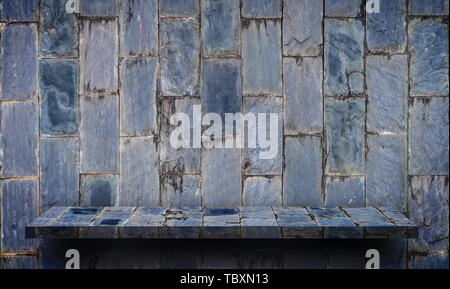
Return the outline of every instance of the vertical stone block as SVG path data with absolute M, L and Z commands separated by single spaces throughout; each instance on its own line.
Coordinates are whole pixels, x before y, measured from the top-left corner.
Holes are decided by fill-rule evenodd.
M 324 57 L 325 65 L 325 80 L 324 91 L 326 96 L 335 95 L 339 95 L 343 96 L 360 94 L 364 92 L 364 69 L 363 65 L 364 43 L 364 28 L 362 21 L 354 19 L 340 20 L 342 19 L 325 19 L 325 53 Z
M 160 22 L 160 33 L 161 37 L 160 42 L 161 83 L 161 94 L 169 96 L 197 95 L 198 91 L 199 50 L 199 37 L 198 33 L 199 29 L 197 20 L 191 19 L 163 18 Z
M 409 14 L 412 15 L 448 15 L 449 13 L 449 1 L 447 0 L 430 0 L 426 1 L 420 0 L 410 0 L 409 3 Z
M 365 207 L 365 179 L 362 175 L 361 177 L 327 177 L 325 187 L 325 206 L 332 206 L 355 207 Z
M 40 144 L 40 201 L 42 213 L 54 206 L 77 206 L 79 195 L 79 143 L 77 138 L 49 138 L 47 139 L 41 139 Z
M 448 26 L 433 19 L 424 20 L 412 19 L 409 24 L 408 30 L 409 36 L 409 50 L 411 55 L 410 62 L 410 90 L 411 96 L 421 96 L 444 95 L 449 95 L 449 61 L 448 38 Z
M 278 20 L 243 20 L 242 34 L 243 82 L 243 90 L 244 96 L 253 96 L 269 94 L 278 96 L 282 94 L 281 69 L 281 24 Z
M 162 176 L 161 196 L 162 200 L 162 207 L 197 207 L 201 206 L 201 180 L 200 176 L 192 175 L 185 175 L 183 176 Z
M 120 178 L 120 195 L 119 206 L 136 206 L 149 207 L 158 206 L 160 197 L 159 188 L 159 166 L 157 149 L 155 139 L 149 138 L 121 138 L 121 149 Z
M 41 57 L 73 57 L 78 55 L 78 23 L 76 15 L 67 13 L 65 5 L 66 7 L 67 0 L 41 0 L 40 4 L 41 8 L 41 21 L 39 27 L 39 38 L 40 44 L 39 48 Z
M 94 16 L 107 17 L 118 16 L 119 8 L 119 0 L 80 0 L 80 16 Z
M 86 19 L 81 21 L 80 34 L 80 79 L 81 91 L 84 95 L 89 92 L 99 92 L 112 93 L 117 91 L 118 85 L 118 25 L 116 20 L 92 20 Z
M 81 175 L 81 206 L 90 207 L 117 206 L 119 205 L 119 196 L 118 198 L 119 190 L 119 175 Z
M 161 16 L 167 16 L 190 17 L 188 16 L 194 17 L 198 16 L 199 12 L 199 0 L 186 0 L 182 1 L 174 0 L 160 0 L 160 12 Z
M 38 176 L 38 164 L 37 160 L 38 154 L 38 110 L 36 102 L 31 101 L 25 102 L 5 102 L 1 103 L 0 126 L 0 143 L 3 156 L 2 160 L 1 175 L 4 178 L 15 177 Z
M 282 177 L 278 176 L 268 177 L 262 176 L 260 177 L 250 177 L 246 178 L 244 182 L 243 193 L 243 206 L 252 206 L 256 207 L 261 206 L 282 206 Z
M 325 118 L 326 140 L 326 151 L 327 155 L 326 164 L 326 173 L 332 175 L 342 175 L 365 174 L 364 142 L 365 118 L 365 99 L 344 99 L 346 100 L 327 98 L 325 101 Z
M 447 175 L 449 171 L 449 118 L 448 114 L 449 110 L 449 101 L 446 96 L 445 98 L 422 98 L 411 101 L 410 106 L 409 129 L 409 173 L 412 175 Z
M 300 60 L 285 57 L 283 66 L 284 86 L 284 128 L 285 134 L 289 134 L 310 133 L 310 134 L 322 132 L 323 126 L 323 108 L 322 85 L 322 58 L 304 58 Z
M 41 134 L 48 135 L 72 135 L 77 134 L 78 128 L 78 69 L 76 61 L 68 60 L 42 60 L 40 64 L 40 128 Z
M 38 89 L 37 84 L 38 63 L 37 56 L 37 30 L 35 24 L 7 24 L 2 27 L 1 44 L 1 63 L 0 100 L 23 100 L 36 98 Z
M 407 56 L 395 55 L 390 57 L 380 56 L 367 56 L 366 61 L 367 95 L 368 93 L 367 116 L 367 131 L 374 132 L 380 133 L 385 132 L 401 133 L 406 131 L 407 123 L 408 72 Z
M 362 0 L 325 0 L 325 16 L 332 17 L 357 17 L 363 15 L 364 8 L 364 4 Z
M 240 5 L 238 0 L 201 0 L 202 44 L 202 51 L 204 55 L 209 56 L 238 55 L 239 53 L 239 19 Z
M 120 2 L 121 6 L 119 22 L 120 20 L 120 54 L 122 57 L 138 55 L 145 55 L 156 56 L 158 52 L 158 0 L 125 0 Z
M 157 80 L 159 69 L 157 58 L 133 58 L 131 59 L 124 59 L 121 63 L 120 69 L 121 77 L 121 88 L 120 109 L 121 115 L 120 119 L 121 125 L 121 135 L 130 136 L 149 136 L 157 133 L 157 119 L 156 98 Z
M 38 197 L 39 195 L 38 180 L 2 180 L 2 197 L 1 201 L 2 207 L 2 224 L 1 228 L 2 232 L 2 236 L 1 240 L 2 244 L 1 248 L 3 253 L 22 253 L 34 251 L 38 248 L 38 239 L 25 239 L 25 226 L 38 217 L 39 211 L 39 202 Z
M 283 18 L 283 55 L 290 56 L 318 56 L 322 50 L 322 31 L 323 9 L 323 2 L 314 0 L 289 0 L 284 1 Z
M 118 101 L 117 96 L 111 95 L 106 96 L 92 96 L 82 97 L 80 102 L 81 116 L 80 132 L 81 162 L 81 169 L 82 173 L 110 173 L 119 171 L 119 163 L 118 159 L 119 151 L 119 128 Z
M 3 0 L 0 4 L 1 17 L 1 21 L 8 22 L 39 22 L 39 0 Z
M 321 187 L 322 177 L 322 156 L 321 141 L 320 137 L 310 136 L 304 136 L 300 137 L 285 137 L 285 163 L 284 172 L 283 195 L 283 206 L 318 206 L 322 205 L 322 191 Z

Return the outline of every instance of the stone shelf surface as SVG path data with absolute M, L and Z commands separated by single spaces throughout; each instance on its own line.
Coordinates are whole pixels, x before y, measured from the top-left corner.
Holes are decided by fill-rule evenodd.
M 401 213 L 397 209 L 385 207 L 375 208 L 370 207 L 358 208 L 323 207 L 251 207 L 229 208 L 206 208 L 198 207 L 176 208 L 110 207 L 52 207 L 26 227 L 26 238 L 79 238 L 112 239 L 201 238 L 248 238 L 252 239 L 269 238 L 330 238 L 358 239 L 407 238 L 414 238 L 417 234 L 418 227 Z

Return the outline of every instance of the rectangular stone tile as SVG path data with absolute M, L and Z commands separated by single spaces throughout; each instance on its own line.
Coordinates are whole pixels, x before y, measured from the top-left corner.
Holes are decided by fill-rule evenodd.
M 343 210 L 348 214 L 352 216 L 355 215 L 379 215 L 380 213 L 376 208 L 366 207 L 357 208 L 353 208 L 343 207 L 342 210 Z
M 273 209 L 274 211 L 278 216 L 283 215 L 307 215 L 308 213 L 308 211 L 303 207 L 289 207 L 285 206 L 283 207 L 274 207 Z
M 366 197 L 368 206 L 393 206 L 403 211 L 406 210 L 407 159 L 406 150 L 406 135 L 367 135 L 368 146 L 366 170 Z
M 236 238 L 240 237 L 240 226 L 235 224 L 223 223 L 204 223 L 204 224 L 201 231 L 201 238 Z
M 205 211 L 205 216 L 217 216 L 230 215 L 234 215 L 238 213 L 238 209 L 236 208 L 223 208 L 217 207 L 219 208 L 205 208 L 204 213 Z
M 261 176 L 259 177 L 249 177 L 245 178 L 243 188 L 243 206 L 282 206 L 282 176 L 277 176 L 269 177 Z
M 161 74 L 161 95 L 174 96 L 197 95 L 198 91 L 199 49 L 199 28 L 197 20 L 191 19 L 169 18 L 165 18 L 160 20 L 160 52 Z
M 258 129 L 254 126 L 247 124 L 244 129 L 244 142 L 246 143 L 243 154 L 243 165 L 245 170 L 245 174 L 250 175 L 281 175 L 282 171 L 283 137 L 283 116 L 282 99 L 275 97 L 260 97 L 254 98 L 249 97 L 244 99 L 243 107 L 244 115 L 249 114 L 253 114 L 257 119 L 257 123 Z M 250 140 L 251 135 L 253 135 L 253 141 Z
M 119 15 L 119 0 L 80 0 L 80 16 L 102 16 L 106 17 L 117 16 Z
M 36 98 L 38 90 L 37 85 L 38 64 L 37 53 L 37 29 L 35 24 L 5 24 L 1 29 L 1 59 L 2 67 L 0 85 L 0 100 L 23 100 Z
M 281 34 L 281 22 L 276 20 L 269 20 L 261 19 L 259 20 L 244 20 L 242 24 L 242 53 L 243 65 L 242 69 L 243 77 L 243 92 L 244 96 L 248 96 L 267 95 L 265 94 L 280 96 L 282 93 L 281 68 L 282 63 L 281 56 L 281 46 L 280 42 Z
M 42 218 L 57 218 L 68 210 L 68 208 L 63 206 L 54 206 L 47 210 L 43 209 L 42 210 L 44 213 L 39 217 Z
M 120 55 L 124 57 L 128 56 L 145 55 L 156 56 L 158 52 L 158 0 L 124 0 L 120 2 L 121 6 L 119 21 L 120 21 Z
M 256 0 L 244 0 L 242 3 L 242 17 L 249 18 L 281 18 L 282 14 L 281 12 L 282 8 L 282 0 L 268 0 L 264 1 Z
M 239 226 L 240 220 L 240 218 L 238 214 L 231 214 L 229 215 L 222 215 L 204 216 L 203 221 L 205 224 L 208 223 L 222 223 L 235 224 L 238 226 Z
M 380 56 L 367 56 L 366 61 L 367 92 L 368 96 L 367 113 L 367 131 L 380 133 L 387 132 L 399 133 L 406 132 L 407 122 L 408 75 L 408 71 L 407 56 L 399 55 L 395 55 L 390 57 Z
M 409 3 L 409 14 L 412 15 L 448 15 L 449 13 L 449 1 L 447 0 L 430 0 L 426 1 L 420 0 L 410 0 Z
M 323 108 L 322 85 L 322 57 L 297 59 L 284 57 L 283 61 L 284 103 L 284 134 L 293 135 L 301 133 L 321 133 L 323 129 Z
M 310 216 L 308 215 L 281 215 L 277 217 L 277 221 L 281 224 L 296 223 L 314 223 Z
M 283 55 L 288 56 L 319 56 L 322 51 L 322 31 L 323 9 L 323 2 L 314 0 L 289 0 L 284 1 L 283 18 Z
M 208 56 L 239 55 L 239 27 L 240 29 L 239 20 L 240 4 L 238 0 L 201 0 L 201 4 L 202 42 L 202 51 L 203 55 Z
M 270 208 L 272 207 L 267 207 L 263 210 L 253 211 L 247 211 L 243 208 L 247 208 L 245 207 L 241 207 L 240 210 L 240 218 L 259 219 L 275 219 L 275 216 L 273 210 Z
M 81 197 L 81 206 L 86 207 L 94 207 L 113 206 L 117 206 L 119 201 L 119 176 L 115 175 L 81 175 L 80 191 Z
M 273 238 L 281 238 L 281 231 L 275 219 L 243 219 L 241 225 L 241 238 L 256 238 L 261 239 L 268 238 L 272 239 Z
M 105 96 L 90 96 L 82 97 L 80 103 L 81 114 L 80 131 L 81 165 L 81 173 L 110 173 L 119 171 L 119 140 L 118 97 L 113 95 Z
M 373 53 L 379 52 L 390 53 L 397 52 L 404 53 L 406 46 L 406 1 L 404 0 L 391 0 L 384 3 L 380 3 L 380 13 L 366 13 L 367 23 L 366 34 L 367 32 L 367 42 L 368 50 Z
M 365 177 L 327 177 L 325 187 L 325 206 L 335 206 L 358 207 L 363 207 L 365 204 Z
M 25 227 L 33 220 L 38 217 L 39 211 L 39 195 L 38 180 L 2 180 L 2 197 L 1 201 L 2 207 L 2 224 L 1 228 L 2 232 L 2 236 L 1 240 L 2 244 L 1 249 L 3 253 L 17 253 L 37 250 L 38 246 L 38 239 L 25 239 Z
M 365 9 L 362 0 L 325 0 L 325 16 L 332 17 L 357 17 L 363 15 Z
M 285 137 L 285 161 L 284 174 L 283 197 L 283 206 L 289 206 L 322 205 L 322 191 L 321 187 L 322 177 L 322 159 L 321 138 L 312 136 L 305 136 L 301 137 Z
M 45 211 L 54 206 L 74 206 L 78 205 L 79 189 L 79 143 L 77 138 L 52 138 L 48 139 L 41 139 L 40 144 L 40 199 L 41 209 Z
M 449 118 L 448 114 L 449 110 L 449 100 L 446 96 L 445 98 L 432 98 L 416 99 L 410 102 L 409 133 L 409 174 L 414 175 L 447 175 L 449 171 Z
M 362 21 L 354 19 L 340 20 L 342 19 L 325 19 L 325 44 L 324 55 L 325 66 L 324 81 L 324 93 L 328 96 L 337 95 L 341 96 L 354 95 L 358 95 L 364 93 L 364 67 L 363 63 L 364 45 L 364 27 Z
M 409 50 L 411 55 L 410 62 L 410 90 L 411 96 L 445 95 L 449 95 L 449 61 L 448 38 L 448 26 L 445 24 L 433 19 L 424 20 L 412 19 L 409 24 L 408 28 L 409 38 Z
M 120 149 L 121 156 L 120 159 L 120 192 L 119 205 L 124 206 L 142 206 L 149 207 L 159 205 L 160 197 L 159 174 L 158 157 L 156 140 L 151 138 L 121 138 Z
M 120 110 L 120 123 L 121 135 L 126 136 L 150 136 L 157 133 L 157 113 L 156 94 L 157 80 L 159 69 L 158 58 L 133 58 L 123 60 L 120 65 L 121 81 Z
M 3 0 L 0 4 L 1 17 L 1 21 L 8 22 L 39 22 L 39 0 Z
M 326 161 L 326 172 L 331 175 L 341 175 L 364 174 L 365 170 L 364 139 L 365 121 L 365 100 L 356 98 L 350 99 L 337 99 L 327 98 L 325 101 L 325 119 L 327 160 Z
M 118 87 L 118 25 L 117 20 L 93 20 L 85 19 L 81 21 L 80 30 L 80 85 L 81 93 L 85 94 L 89 92 L 99 92 L 112 93 L 117 91 Z
M 200 176 L 188 175 L 183 176 L 161 176 L 162 183 L 161 190 L 161 201 L 163 206 L 195 206 L 201 206 L 201 191 Z
M 39 26 L 39 41 L 40 57 L 73 57 L 78 55 L 78 20 L 75 13 L 67 14 L 66 7 L 67 0 L 40 0 L 41 20 Z
M 25 102 L 2 102 L 0 114 L 0 133 L 1 168 L 1 176 L 4 178 L 13 177 L 38 176 L 38 164 L 37 160 L 38 154 L 38 109 L 36 101 L 27 101 Z
M 197 17 L 199 13 L 199 0 L 186 0 L 182 1 L 176 0 L 160 0 L 160 16 L 171 16 L 186 17 L 190 16 L 193 17 Z
M 75 135 L 78 131 L 78 65 L 77 61 L 69 60 L 40 60 L 40 129 L 41 135 Z
M 344 212 L 337 207 L 307 207 L 308 212 L 314 216 L 316 220 L 339 219 L 348 219 L 348 218 Z

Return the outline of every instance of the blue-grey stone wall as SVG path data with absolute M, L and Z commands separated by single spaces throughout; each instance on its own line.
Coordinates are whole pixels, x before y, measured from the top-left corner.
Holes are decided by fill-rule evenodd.
M 0 0 L 0 124 L 1 268 L 63 268 L 65 250 L 72 248 L 80 250 L 83 268 L 363 268 L 365 250 L 373 248 L 380 250 L 382 268 L 448 268 L 449 182 L 449 101 L 448 0 L 380 0 L 380 13 L 367 14 L 363 0 L 80 0 L 79 14 L 67 14 L 65 0 Z M 292 206 L 321 205 L 354 207 L 371 206 L 396 206 L 421 226 L 418 239 L 344 241 L 330 240 L 287 240 L 283 241 L 227 240 L 168 241 L 118 240 L 42 240 L 24 239 L 24 226 L 50 207 L 59 206 Z M 262 148 L 243 149 L 171 148 L 170 135 L 175 128 L 169 120 L 177 111 L 192 114 L 194 106 L 201 107 L 202 113 L 278 112 L 278 150 L 275 159 L 266 160 L 259 157 Z M 235 136 L 223 135 L 219 142 Z

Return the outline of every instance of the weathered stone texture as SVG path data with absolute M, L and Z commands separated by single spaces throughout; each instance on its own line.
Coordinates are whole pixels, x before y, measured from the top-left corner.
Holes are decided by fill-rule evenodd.
M 1 21 L 10 22 L 35 22 L 39 21 L 39 0 L 3 0 L 0 4 L 1 17 Z
M 282 14 L 281 12 L 282 0 L 268 0 L 264 1 L 256 0 L 243 0 L 242 3 L 242 17 L 249 18 L 281 18 Z
M 26 269 L 26 270 L 35 269 L 39 269 L 40 267 L 39 257 L 37 255 L 31 256 L 25 256 L 17 255 L 19 256 L 5 257 L 1 259 L 0 269 L 16 270 L 21 269 L 21 270 Z
M 199 15 L 199 0 L 186 0 L 182 1 L 176 0 L 160 0 L 160 14 L 163 16 L 173 16 L 184 17 L 191 16 L 193 17 Z
M 102 16 L 106 17 L 111 16 L 118 16 L 119 6 L 119 0 L 80 0 L 80 16 Z
M 331 206 L 354 207 L 365 207 L 365 177 L 327 177 L 325 187 L 325 206 Z
M 412 15 L 448 15 L 449 13 L 449 1 L 447 0 L 426 0 L 428 1 L 420 0 L 409 0 L 409 14 Z
M 247 177 L 244 182 L 243 193 L 243 206 L 251 206 L 255 207 L 262 206 L 282 206 L 282 177 L 278 176 L 268 177 L 262 176 L 260 177 Z
M 449 269 L 449 260 L 448 251 L 446 254 L 440 255 L 430 255 L 422 256 L 424 255 L 411 256 L 409 261 L 408 264 L 408 268 L 411 269 Z
M 329 17 L 357 17 L 361 15 L 364 10 L 363 3 L 365 1 L 359 0 L 325 0 L 325 15 Z
M 183 176 L 162 176 L 161 193 L 161 199 L 162 206 L 183 207 L 197 207 L 201 206 L 201 198 L 202 200 L 201 191 L 200 176 L 192 175 L 185 175 Z
M 119 198 L 119 177 L 116 175 L 81 175 L 81 204 L 79 205 L 86 207 L 118 206 Z

